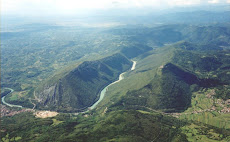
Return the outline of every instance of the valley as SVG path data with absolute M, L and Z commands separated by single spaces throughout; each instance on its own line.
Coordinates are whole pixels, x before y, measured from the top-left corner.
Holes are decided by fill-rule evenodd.
M 1 49 L 2 53 L 1 62 L 1 126 L 0 130 L 1 136 L 1 141 L 16 141 L 23 142 L 30 141 L 41 142 L 45 141 L 70 142 L 148 142 L 152 141 L 167 142 L 199 142 L 208 141 L 215 142 L 219 141 L 226 142 L 230 141 L 230 28 L 228 12 L 216 12 L 212 19 L 207 18 L 208 13 L 214 13 L 209 11 L 195 11 L 192 16 L 187 12 L 170 13 L 158 19 L 153 15 L 145 15 L 139 19 L 135 17 L 125 17 L 116 19 L 121 24 L 99 24 L 92 19 L 78 19 L 79 21 L 62 21 L 62 24 L 52 23 L 41 24 L 35 23 L 30 24 L 14 25 L 7 30 L 1 33 Z M 191 18 L 181 19 L 185 15 Z M 83 20 L 89 20 L 87 24 Z M 113 22 L 113 18 L 108 21 Z M 150 18 L 155 18 L 156 22 Z
M 1 98 L 1 100 L 3 104 L 8 106 L 11 107 L 17 107 L 22 108 L 22 106 L 18 105 L 8 104 L 10 103 L 5 102 L 5 96 L 6 96 L 14 91 L 13 89 L 9 88 L 3 88 L 9 90 L 10 90 L 10 92 Z
M 127 72 L 124 72 L 119 75 L 119 79 L 117 81 L 113 82 L 104 88 L 100 93 L 100 97 L 98 101 L 94 103 L 90 108 L 89 106 L 89 110 L 91 110 L 95 108 L 102 100 L 103 99 L 105 94 L 106 94 L 106 92 L 109 88 L 110 86 L 116 83 L 118 83 L 122 80 L 124 79 L 124 74 Z M 131 71 L 135 70 L 136 62 L 137 61 L 132 61 L 133 63 L 131 70 L 130 68 Z

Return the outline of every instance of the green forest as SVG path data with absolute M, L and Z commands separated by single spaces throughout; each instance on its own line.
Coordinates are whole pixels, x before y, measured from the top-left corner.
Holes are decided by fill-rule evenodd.
M 143 142 L 230 142 L 230 26 L 229 11 L 219 10 L 218 6 L 215 12 L 198 10 L 192 12 L 177 12 L 160 15 L 152 14 L 140 16 L 116 17 L 102 16 L 101 26 L 93 17 L 79 20 L 85 24 L 74 22 L 69 25 L 62 24 L 40 23 L 34 23 L 12 24 L 7 31 L 1 31 L 1 113 L 0 142 L 22 142 Z M 123 22 L 122 24 L 108 26 L 106 22 L 115 22 L 112 20 Z M 208 16 L 213 13 L 212 19 Z M 92 107 L 95 103 L 97 107 Z

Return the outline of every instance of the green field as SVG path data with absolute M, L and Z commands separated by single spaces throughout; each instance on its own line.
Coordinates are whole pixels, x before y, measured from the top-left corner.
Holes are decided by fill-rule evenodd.
M 219 105 L 214 103 L 215 102 L 217 101 L 217 98 L 210 98 L 206 97 L 206 94 L 210 92 L 210 90 L 204 90 L 193 94 L 191 106 L 184 112 L 179 115 L 179 118 L 185 120 L 189 120 L 196 121 L 211 125 L 221 128 L 228 129 L 230 129 L 230 122 L 229 124 L 230 114 L 228 113 L 220 113 L 219 111 L 224 108 Z M 215 106 L 215 110 L 211 111 L 201 112 L 199 114 L 199 111 L 201 111 L 212 108 L 212 106 Z M 227 107 L 229 106 L 225 105 L 223 106 Z

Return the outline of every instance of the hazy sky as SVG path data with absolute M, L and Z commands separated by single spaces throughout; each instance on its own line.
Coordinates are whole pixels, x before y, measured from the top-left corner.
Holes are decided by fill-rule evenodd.
M 104 10 L 102 9 L 123 8 L 137 8 L 150 7 L 154 9 L 158 9 L 163 8 L 179 6 L 191 6 L 196 5 L 211 4 L 230 3 L 230 0 L 1 0 L 1 14 L 6 15 L 10 15 L 14 14 L 19 15 L 43 15 L 41 14 L 51 15 L 55 14 L 70 15 L 78 14 L 82 12 L 89 11 L 97 9 Z

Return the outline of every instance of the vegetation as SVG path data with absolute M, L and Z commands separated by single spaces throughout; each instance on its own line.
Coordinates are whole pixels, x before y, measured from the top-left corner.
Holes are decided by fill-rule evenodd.
M 178 117 L 185 120 L 191 120 L 208 124 L 216 127 L 221 128 L 229 129 L 230 127 L 230 126 L 228 123 L 229 113 L 224 113 L 225 107 L 229 108 L 230 107 L 226 104 L 225 104 L 223 100 L 218 100 L 216 97 L 217 94 L 213 93 L 216 92 L 212 89 L 204 89 L 194 93 L 193 94 L 191 102 L 191 108 L 190 106 L 187 110 L 180 114 L 177 114 Z
M 121 73 L 131 68 L 132 62 L 125 57 L 118 53 L 113 55 L 99 60 L 93 61 L 86 61 L 84 62 L 61 78 L 58 79 L 54 84 L 46 83 L 43 87 L 36 91 L 36 97 L 40 100 L 38 108 L 43 109 L 49 109 L 53 110 L 69 112 L 80 111 L 84 110 L 91 106 L 98 99 L 100 91 L 107 85 L 113 81 L 115 81 L 119 75 Z
M 88 141 L 153 141 L 186 141 L 191 139 L 213 141 L 228 141 L 230 132 L 227 130 L 219 129 L 213 126 L 205 125 L 201 123 L 193 122 L 193 123 L 182 121 L 172 117 L 153 112 L 149 112 L 137 110 L 138 111 L 132 110 L 129 111 L 125 110 L 115 111 L 109 112 L 102 116 L 94 116 L 87 114 L 74 116 L 70 114 L 60 114 L 53 118 L 47 118 L 43 119 L 34 117 L 31 113 L 23 113 L 10 117 L 3 117 L 2 128 L 2 141 L 12 140 L 19 141 Z
M 186 140 L 185 134 L 184 136 L 179 129 L 180 127 L 185 125 L 186 123 L 179 121 L 174 118 L 167 117 L 160 114 L 154 113 L 147 114 L 143 112 L 135 111 L 119 111 L 115 112 L 111 112 L 101 117 L 97 117 L 89 116 L 87 119 L 82 116 L 77 116 L 77 118 L 72 117 L 63 114 L 59 115 L 54 118 L 48 118 L 44 119 L 36 118 L 30 113 L 20 114 L 11 118 L 3 118 L 3 124 L 9 124 L 1 126 L 5 131 L 2 136 L 2 140 L 5 139 L 14 139 L 20 137 L 19 141 L 32 141 L 30 140 L 39 141 L 94 141 L 124 141 L 129 140 L 140 141 L 149 141 L 153 140 L 162 141 L 171 141 L 175 139 L 182 141 Z M 65 121 L 58 124 L 57 125 L 57 121 L 64 121 Z
M 7 95 L 12 91 L 8 89 L 3 89 L 5 90 L 1 90 L 1 97 L 3 97 Z
M 224 100 L 226 100 L 230 99 L 230 87 L 229 89 L 230 86 L 221 86 L 215 89 L 217 90 L 214 92 L 216 92 L 216 96 L 214 97 L 219 98 L 220 98 Z
M 57 26 L 32 24 L 19 27 L 19 32 L 5 33 L 1 35 L 2 67 L 1 87 L 9 87 L 16 90 L 8 95 L 7 89 L 1 92 L 2 96 L 6 95 L 5 102 L 21 105 L 30 108 L 36 106 L 36 112 L 40 109 L 59 111 L 59 115 L 49 118 L 36 118 L 32 112 L 24 112 L 11 116 L 2 116 L 1 121 L 1 141 L 80 141 L 98 142 L 103 141 L 170 141 L 174 142 L 185 141 L 230 141 L 229 109 L 230 89 L 230 47 L 230 27 L 228 23 L 224 24 L 193 25 L 181 24 L 162 25 L 154 27 L 138 25 L 112 27 L 108 28 L 89 28 L 77 26 Z M 85 110 L 97 100 L 99 92 L 107 85 L 117 79 L 119 74 L 127 70 L 123 80 L 109 87 L 104 98 L 95 109 L 84 113 L 72 113 Z M 131 60 L 137 61 L 136 70 L 129 70 L 132 64 Z
M 163 71 L 159 71 L 159 75 L 156 75 L 153 79 L 150 84 L 147 85 L 143 88 L 137 91 L 129 92 L 124 96 L 118 104 L 123 104 L 124 106 L 128 105 L 129 106 L 135 106 L 146 107 L 154 109 L 160 109 L 166 111 L 178 111 L 185 110 L 189 105 L 190 107 L 191 93 L 189 87 L 190 84 L 196 83 L 197 79 L 196 76 L 193 75 L 180 69 L 174 65 L 172 64 L 166 64 L 162 70 Z

